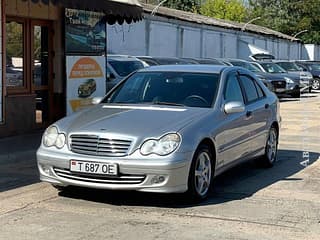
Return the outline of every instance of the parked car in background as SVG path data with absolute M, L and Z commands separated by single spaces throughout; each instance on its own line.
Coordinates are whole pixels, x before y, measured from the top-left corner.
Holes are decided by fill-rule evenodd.
M 9 66 L 6 66 L 6 86 L 8 87 L 12 87 L 23 86 L 23 70 L 22 68 L 20 69 Z
M 139 59 L 145 62 L 149 65 L 151 66 L 160 65 L 173 65 L 190 64 L 194 64 L 197 63 L 191 60 L 188 60 L 175 57 L 163 57 L 145 56 L 135 56 Z
M 221 59 L 225 62 L 233 66 L 243 67 L 244 68 L 252 72 L 272 91 L 278 94 L 278 93 L 282 93 L 286 92 L 287 88 L 286 90 L 287 85 L 285 79 L 281 76 L 277 76 L 273 74 L 262 72 L 258 67 L 251 63 L 245 60 L 239 59 Z
M 215 176 L 240 163 L 254 158 L 267 167 L 271 167 L 276 161 L 280 119 L 278 98 L 271 92 L 250 72 L 242 68 L 225 66 L 201 65 L 182 65 L 178 66 L 158 66 L 142 69 L 132 74 L 106 95 L 100 104 L 62 119 L 50 126 L 44 133 L 41 145 L 37 152 L 37 161 L 41 180 L 48 182 L 57 187 L 62 188 L 70 185 L 94 188 L 118 190 L 131 190 L 162 193 L 185 192 L 194 199 L 201 200 L 207 197 Z
M 272 62 L 274 62 L 280 66 L 285 70 L 290 73 L 294 74 L 298 77 L 300 77 L 300 81 L 301 91 L 306 90 L 310 92 L 311 92 L 312 86 L 313 78 L 312 74 L 308 71 L 305 71 L 294 62 L 293 61 L 279 60 L 275 60 Z
M 194 61 L 195 64 L 207 64 L 212 65 L 210 64 L 215 65 L 228 65 L 223 62 L 222 61 L 211 58 L 183 58 L 181 59 L 187 60 Z
M 110 54 L 108 55 L 107 56 L 107 63 L 106 70 L 107 78 L 106 87 L 107 87 L 106 91 L 108 91 L 113 88 L 113 87 L 127 76 L 133 72 L 149 65 L 135 57 L 127 55 L 114 55 Z
M 314 61 L 296 61 L 296 64 L 300 67 L 305 71 L 307 71 L 311 72 L 312 76 L 313 76 L 313 80 L 311 86 L 312 89 L 315 90 L 320 90 L 320 62 Z
M 300 83 L 300 77 L 297 77 L 295 74 L 291 74 L 275 63 L 267 61 L 256 61 L 254 62 L 250 62 L 253 64 L 257 67 L 263 72 L 272 74 L 276 77 L 280 79 L 284 79 L 286 82 L 286 91 L 283 93 L 287 93 L 293 97 L 298 98 L 300 97 L 300 88 L 305 86 L 301 86 Z

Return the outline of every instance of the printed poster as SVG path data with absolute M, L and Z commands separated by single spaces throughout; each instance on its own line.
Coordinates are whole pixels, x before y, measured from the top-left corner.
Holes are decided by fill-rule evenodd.
M 99 55 L 106 53 L 106 23 L 105 14 L 103 13 L 82 10 L 70 9 L 65 9 L 65 26 L 66 48 L 65 50 L 67 54 L 74 54 L 78 53 L 78 55 L 83 54 Z
M 104 97 L 106 89 L 105 56 L 66 56 L 67 84 L 67 115 L 89 106 L 92 105 L 92 99 L 95 97 Z

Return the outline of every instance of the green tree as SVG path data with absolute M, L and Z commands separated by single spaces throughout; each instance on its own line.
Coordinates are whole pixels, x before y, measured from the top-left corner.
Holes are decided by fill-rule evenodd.
M 304 30 L 309 30 L 298 36 L 300 38 L 306 43 L 320 44 L 320 1 L 318 0 L 250 0 L 249 2 L 251 18 L 259 16 L 262 18 L 258 21 L 255 23 L 284 33 L 292 36 L 297 33 Z
M 193 12 L 198 12 L 200 5 L 199 0 L 167 0 L 163 5 L 163 6 L 180 10 L 184 11 Z
M 225 19 L 235 21 L 242 22 L 246 20 L 247 14 L 247 9 L 242 0 L 207 0 L 200 8 L 200 13 L 207 16 L 221 19 Z

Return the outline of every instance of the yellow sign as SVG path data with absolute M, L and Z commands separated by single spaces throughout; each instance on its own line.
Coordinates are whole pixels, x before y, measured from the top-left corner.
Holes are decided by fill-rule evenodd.
M 69 101 L 72 109 L 73 111 L 74 112 L 75 112 L 85 107 L 87 107 L 91 105 L 92 105 L 92 98 L 88 98 L 84 99 L 74 99 Z

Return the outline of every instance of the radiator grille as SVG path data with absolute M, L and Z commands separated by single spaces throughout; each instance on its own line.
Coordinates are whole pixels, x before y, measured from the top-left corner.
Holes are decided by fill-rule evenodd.
M 101 138 L 96 135 L 70 135 L 70 143 L 71 151 L 76 153 L 88 155 L 104 156 L 113 157 L 119 157 L 128 155 L 128 152 L 132 142 L 131 140 L 116 139 L 106 138 Z

